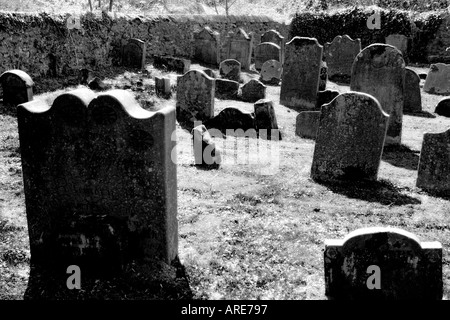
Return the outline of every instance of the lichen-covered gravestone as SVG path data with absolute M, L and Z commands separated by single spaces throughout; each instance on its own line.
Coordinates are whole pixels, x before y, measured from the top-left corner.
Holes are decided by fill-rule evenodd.
M 350 82 L 352 64 L 353 64 L 355 58 L 361 50 L 361 42 L 359 38 L 354 40 L 347 35 L 342 36 L 336 36 L 331 43 L 325 43 L 324 48 L 324 55 L 328 70 L 328 78 L 333 81 L 339 80 L 345 82 Z
M 442 63 L 438 63 L 434 64 L 431 64 L 430 69 L 427 75 L 423 89 L 426 92 L 432 94 L 441 94 L 443 95 L 450 94 L 450 65 Z
M 417 187 L 421 188 L 428 191 L 450 197 L 450 129 L 441 133 L 425 133 L 423 140 L 418 169 L 418 175 L 416 183 Z
M 297 115 L 296 120 L 296 130 L 295 132 L 299 137 L 311 139 L 316 139 L 318 129 L 320 120 L 320 116 L 321 112 L 319 111 L 302 111 Z
M 226 59 L 220 63 L 219 69 L 220 75 L 222 78 L 239 82 L 240 80 L 241 70 L 241 66 L 240 62 L 234 59 Z
M 145 274 L 160 262 L 170 264 L 174 262 L 178 253 L 176 163 L 171 157 L 175 142 L 172 136 L 175 129 L 175 109 L 170 107 L 154 112 L 144 110 L 134 99 L 132 94 L 123 90 L 113 90 L 97 96 L 88 89 L 79 89 L 59 95 L 50 107 L 43 101 L 34 101 L 20 105 L 18 109 L 18 121 L 23 173 L 25 198 L 30 243 L 32 275 L 36 270 L 51 272 L 66 278 L 66 270 L 69 265 L 79 265 L 84 278 L 96 274 L 102 276 L 111 272 L 123 275 L 131 264 Z
M 387 44 L 395 47 L 402 52 L 403 57 L 406 62 L 408 61 L 407 53 L 408 47 L 408 39 L 409 38 L 404 35 L 400 34 L 391 34 L 385 38 L 385 43 Z
M 281 79 L 282 68 L 282 64 L 279 61 L 275 60 L 269 60 L 265 62 L 264 62 L 261 68 L 260 77 L 260 81 L 265 84 L 278 85 Z
M 362 92 L 369 94 L 376 98 L 385 112 L 389 115 L 389 122 L 387 134 L 385 142 L 386 145 L 401 145 L 404 96 L 405 64 L 401 52 L 393 46 L 382 44 L 372 44 L 361 51 L 355 59 L 352 70 L 350 90 Z
M 251 55 L 252 51 L 253 41 L 252 37 L 247 34 L 242 28 L 238 28 L 236 32 L 230 31 L 227 36 L 226 41 L 226 59 L 234 59 L 240 62 L 240 64 L 244 70 L 250 70 Z
M 281 58 L 280 62 L 283 63 L 284 59 L 285 39 L 278 31 L 272 29 L 262 34 L 261 39 L 261 43 L 268 42 L 274 43 L 275 44 L 279 46 L 281 51 Z
M 265 62 L 269 60 L 276 60 L 281 62 L 281 50 L 279 46 L 273 43 L 267 42 L 263 43 L 261 43 L 255 47 L 254 53 L 255 63 L 255 69 L 259 71 L 264 63 Z
M 242 86 L 242 100 L 248 102 L 255 102 L 261 99 L 265 99 L 266 90 L 266 86 L 259 81 L 255 79 L 252 79 L 246 83 Z
M 413 70 L 407 67 L 405 69 L 405 81 L 404 104 L 404 112 L 421 112 L 422 110 L 421 98 L 420 85 L 420 79 L 417 73 Z
M 438 242 L 420 242 L 418 238 L 412 234 L 403 230 L 395 228 L 374 227 L 358 229 L 348 234 L 343 240 L 335 239 L 325 241 L 324 263 L 325 271 L 325 294 L 330 299 L 345 300 L 441 300 L 443 293 L 442 270 L 442 245 Z
M 351 180 L 355 181 L 376 180 L 380 163 L 387 126 L 388 115 L 384 113 L 376 99 L 367 94 L 356 92 L 350 92 L 339 95 L 328 104 L 322 106 L 321 113 L 315 146 L 311 171 L 311 176 L 314 180 L 327 182 Z
M 146 44 L 144 41 L 137 39 L 129 39 L 127 44 L 123 47 L 122 62 L 124 66 L 132 67 L 142 69 L 144 69 L 145 65 L 146 53 Z
M 204 121 L 214 116 L 214 106 L 215 84 L 215 80 L 207 75 L 202 71 L 198 70 L 191 70 L 182 76 L 178 77 L 177 84 L 177 98 L 176 107 L 177 121 L 185 123 L 193 122 L 197 120 Z
M 317 93 L 319 86 L 319 77 L 321 66 L 323 47 L 319 44 L 315 38 L 298 37 L 294 37 L 291 41 L 286 44 L 286 49 L 285 60 L 283 65 L 282 80 L 280 96 L 280 104 L 286 106 L 295 108 L 301 110 L 314 110 L 316 103 Z
M 193 49 L 193 56 L 195 60 L 208 64 L 216 66 L 220 63 L 220 35 L 217 31 L 213 31 L 210 27 L 207 26 L 197 32 L 194 32 Z
M 0 75 L 0 82 L 2 86 L 3 92 L 3 104 L 16 106 L 22 103 L 28 102 L 33 100 L 33 90 L 34 82 L 28 74 L 23 71 L 19 70 L 9 70 Z

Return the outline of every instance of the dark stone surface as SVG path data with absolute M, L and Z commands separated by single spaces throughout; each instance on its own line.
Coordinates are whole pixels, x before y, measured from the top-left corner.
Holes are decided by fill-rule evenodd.
M 122 64 L 124 66 L 137 68 L 141 69 L 145 69 L 146 51 L 146 43 L 139 39 L 129 39 L 127 44 L 123 47 Z
M 240 62 L 234 59 L 226 59 L 220 63 L 219 71 L 222 78 L 235 81 L 238 82 L 240 81 L 241 70 L 241 66 Z
M 413 70 L 407 67 L 405 69 L 405 81 L 404 104 L 404 112 L 409 112 L 413 113 L 422 111 L 421 95 L 420 86 L 420 79 L 417 73 Z
M 219 130 L 223 135 L 227 135 L 227 129 L 234 130 L 241 129 L 244 131 L 251 129 L 256 129 L 255 124 L 254 114 L 242 111 L 236 108 L 232 107 L 228 107 L 221 111 L 218 115 L 204 123 L 205 126 L 208 130 L 215 129 Z
M 165 70 L 170 72 L 171 71 L 175 72 L 179 74 L 184 74 L 189 71 L 191 63 L 191 61 L 187 59 L 173 57 L 171 56 L 154 56 L 153 59 L 153 65 L 155 68 Z
M 259 81 L 255 79 L 252 79 L 246 83 L 242 86 L 242 100 L 247 102 L 251 102 L 253 103 L 261 99 L 265 99 L 266 90 L 266 86 Z
M 339 92 L 335 90 L 326 90 L 322 91 L 319 91 L 317 94 L 317 100 L 316 109 L 320 111 L 322 105 L 331 102 L 335 97 L 339 95 Z
M 441 100 L 440 100 L 436 107 L 434 112 L 439 115 L 447 117 L 450 117 L 450 98 L 445 98 Z
M 3 104 L 6 105 L 16 106 L 22 103 L 28 102 L 33 100 L 33 90 L 34 82 L 28 74 L 23 71 L 19 70 L 9 70 L 0 75 L 0 82 L 2 86 L 3 92 Z
M 272 101 L 267 99 L 261 99 L 254 104 L 255 124 L 259 138 L 267 139 L 272 140 L 282 140 L 281 133 L 278 128 L 276 116 Z
M 303 138 L 316 139 L 319 125 L 320 115 L 320 111 L 304 111 L 299 113 L 296 119 L 296 135 Z
M 155 91 L 156 95 L 167 99 L 168 97 L 169 99 L 172 93 L 171 90 L 170 78 L 165 78 L 155 77 Z
M 215 82 L 215 97 L 219 99 L 224 99 L 228 100 L 231 99 L 235 100 L 238 98 L 239 84 L 238 82 L 230 80 L 224 79 L 216 79 Z

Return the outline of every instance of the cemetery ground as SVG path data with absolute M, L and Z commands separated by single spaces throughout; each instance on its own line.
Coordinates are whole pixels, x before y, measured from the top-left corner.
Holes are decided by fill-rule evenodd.
M 274 102 L 278 125 L 282 132 L 282 140 L 267 142 L 279 145 L 279 167 L 272 175 L 262 175 L 257 171 L 274 159 L 260 153 L 259 164 L 238 162 L 235 155 L 246 152 L 245 138 L 227 137 L 227 145 L 222 138 L 215 138 L 217 146 L 225 148 L 224 156 L 235 159 L 217 169 L 200 169 L 194 165 L 190 132 L 177 125 L 177 150 L 179 257 L 185 267 L 194 299 L 325 299 L 323 250 L 325 239 L 342 238 L 357 228 L 375 226 L 398 227 L 413 233 L 422 241 L 440 241 L 443 247 L 443 266 L 444 300 L 449 298 L 450 278 L 449 252 L 450 244 L 450 199 L 430 195 L 415 187 L 419 157 L 424 132 L 444 132 L 450 125 L 450 119 L 435 115 L 433 111 L 441 96 L 422 93 L 423 115 L 403 115 L 402 147 L 384 149 L 377 182 L 362 184 L 323 185 L 315 182 L 309 177 L 315 141 L 295 136 L 295 122 L 298 111 L 279 105 L 280 87 L 267 85 L 266 97 Z M 1 107 L 0 115 L 0 299 L 22 299 L 28 280 L 30 259 L 16 114 Z M 176 83 L 177 74 L 161 72 L 147 65 L 148 72 L 140 73 L 127 71 L 114 78 L 104 80 L 113 88 L 131 89 L 144 108 L 151 110 L 175 104 L 175 96 L 168 100 L 155 97 L 152 76 L 170 76 L 172 85 Z M 227 107 L 233 106 L 245 111 L 253 111 L 253 103 L 215 99 L 215 114 Z M 36 95 L 34 99 L 46 99 L 50 104 L 59 94 L 72 88 Z M 348 86 L 328 82 L 327 88 L 345 92 L 349 90 Z M 228 148 L 231 140 L 236 142 L 237 153 L 233 156 L 233 150 Z M 258 74 L 242 72 L 245 79 L 256 78 Z M 195 63 L 190 69 L 204 69 Z

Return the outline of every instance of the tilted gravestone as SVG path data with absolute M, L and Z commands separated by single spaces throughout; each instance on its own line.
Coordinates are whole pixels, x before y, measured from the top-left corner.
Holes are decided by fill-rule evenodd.
M 281 62 L 281 50 L 279 46 L 273 43 L 267 42 L 263 43 L 261 43 L 255 47 L 254 51 L 255 65 L 255 69 L 259 71 L 264 63 L 269 60 L 276 60 Z
M 281 58 L 280 62 L 283 63 L 284 59 L 285 39 L 278 31 L 272 29 L 262 34 L 261 39 L 261 43 L 268 42 L 274 43 L 275 44 L 279 46 L 281 51 Z
M 220 35 L 217 31 L 213 31 L 210 27 L 206 26 L 201 30 L 197 32 L 194 32 L 193 41 L 193 58 L 197 61 L 216 66 L 220 63 Z
M 234 59 L 226 59 L 220 63 L 219 70 L 220 76 L 225 79 L 231 80 L 239 82 L 240 80 L 241 70 L 241 66 L 240 62 Z
M 294 37 L 291 41 L 286 44 L 285 59 L 283 66 L 281 90 L 280 95 L 280 104 L 285 106 L 292 107 L 302 110 L 313 110 L 316 104 L 317 94 L 319 86 L 319 77 L 322 59 L 323 47 L 319 44 L 315 38 L 298 37 Z
M 427 75 L 423 89 L 426 92 L 432 94 L 441 94 L 443 95 L 450 94 L 450 65 L 442 63 L 438 63 L 434 64 L 431 64 L 430 69 Z
M 193 122 L 197 120 L 204 121 L 214 116 L 215 79 L 208 76 L 202 71 L 198 70 L 191 70 L 177 79 L 177 91 L 176 114 L 178 122 L 186 123 Z
M 242 28 L 238 28 L 236 32 L 231 31 L 227 34 L 226 41 L 226 59 L 234 59 L 240 62 L 240 64 L 243 70 L 249 70 L 250 68 L 252 50 L 253 45 L 253 41 L 252 37 L 247 34 Z
M 161 96 L 162 97 L 167 98 L 171 96 L 171 87 L 170 80 L 169 78 L 161 77 L 163 78 L 157 77 L 155 75 L 155 92 L 157 96 Z
M 246 83 L 242 86 L 242 100 L 248 102 L 255 102 L 261 99 L 265 99 L 266 90 L 266 86 L 259 81 L 255 79 L 252 79 Z
M 450 129 L 441 133 L 426 133 L 424 134 L 418 169 L 418 175 L 416 183 L 417 187 L 439 194 L 450 196 Z
M 422 110 L 421 96 L 420 87 L 420 79 L 417 73 L 413 70 L 407 67 L 405 69 L 405 80 L 404 103 L 404 112 L 421 112 Z
M 227 100 L 231 99 L 236 100 L 238 97 L 239 87 L 239 83 L 235 81 L 224 79 L 216 79 L 215 82 L 215 97 L 221 99 L 227 99 Z
M 260 81 L 264 84 L 278 85 L 281 79 L 282 68 L 282 64 L 279 61 L 275 60 L 269 60 L 265 62 L 264 62 L 261 68 L 260 77 Z
M 146 50 L 146 44 L 144 41 L 137 39 L 129 39 L 127 44 L 123 48 L 122 60 L 122 64 L 125 66 L 143 69 L 145 68 Z
M 318 129 L 319 125 L 321 111 L 302 111 L 297 115 L 296 120 L 296 135 L 305 138 L 312 139 L 316 139 Z
M 276 116 L 272 101 L 267 99 L 261 99 L 254 104 L 255 124 L 258 134 L 258 136 L 269 139 L 269 141 L 272 137 L 272 133 L 276 133 L 276 137 L 273 137 L 276 141 L 281 140 L 281 132 L 279 132 L 277 122 Z M 263 135 L 260 135 L 260 130 L 266 130 Z
M 387 127 L 388 115 L 384 113 L 376 99 L 369 95 L 359 92 L 350 92 L 339 95 L 328 104 L 322 105 L 320 119 L 315 146 L 311 171 L 311 176 L 314 180 L 327 182 L 351 180 L 357 181 L 376 180 L 380 163 Z
M 2 86 L 3 94 L 3 104 L 8 105 L 12 105 L 16 106 L 22 103 L 28 102 L 33 100 L 33 89 L 34 83 L 30 76 L 23 71 L 19 70 L 9 70 L 0 75 L 0 82 Z
M 352 64 L 353 64 L 355 58 L 361 50 L 361 42 L 359 38 L 354 40 L 347 35 L 342 36 L 336 36 L 331 43 L 327 42 L 324 46 L 324 56 L 328 69 L 328 76 L 330 80 L 334 81 L 338 80 L 346 82 L 350 82 Z
M 337 239 L 325 240 L 324 265 L 325 271 L 325 294 L 329 299 L 342 300 L 441 300 L 443 293 L 442 270 L 442 245 L 438 242 L 420 242 L 418 238 L 412 234 L 401 229 L 381 227 L 361 228 L 350 233 L 342 240 Z
M 362 92 L 369 94 L 376 98 L 385 112 L 390 116 L 387 134 L 385 141 L 386 145 L 401 145 L 404 96 L 405 64 L 401 52 L 393 46 L 382 44 L 372 44 L 362 50 L 355 59 L 352 70 L 350 90 Z
M 144 270 L 158 260 L 170 264 L 176 259 L 178 253 L 176 163 L 171 157 L 175 142 L 171 140 L 175 125 L 175 109 L 170 107 L 154 112 L 143 110 L 130 92 L 122 90 L 112 90 L 97 96 L 88 89 L 78 89 L 58 96 L 51 107 L 43 101 L 33 101 L 18 106 L 18 122 L 24 184 L 26 210 L 29 229 L 31 260 L 32 267 L 55 270 L 64 275 L 69 265 L 78 265 L 84 275 L 122 271 L 131 263 L 136 263 L 135 268 Z
M 409 38 L 404 35 L 400 34 L 391 34 L 385 38 L 385 43 L 387 44 L 395 47 L 402 52 L 403 57 L 406 62 L 408 61 L 407 53 L 408 47 L 408 39 Z

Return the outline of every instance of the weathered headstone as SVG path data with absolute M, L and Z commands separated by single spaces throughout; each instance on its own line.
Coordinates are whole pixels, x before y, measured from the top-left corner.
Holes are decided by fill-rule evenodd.
M 202 71 L 198 70 L 191 70 L 177 79 L 177 94 L 176 111 L 177 121 L 185 123 L 193 122 L 197 120 L 204 121 L 214 116 L 214 106 L 215 84 L 215 80 L 207 75 Z
M 244 112 L 236 108 L 232 107 L 228 107 L 223 110 L 216 116 L 203 123 L 208 130 L 215 129 L 219 130 L 222 134 L 227 135 L 227 129 L 238 130 L 236 129 L 241 129 L 244 131 L 251 129 L 255 129 L 255 120 L 253 114 L 249 112 Z
M 436 107 L 434 112 L 439 115 L 447 117 L 450 117 L 450 98 L 445 98 L 441 100 L 440 100 Z
M 201 30 L 197 32 L 194 32 L 193 55 L 194 59 L 200 62 L 216 66 L 220 63 L 220 35 L 217 31 L 213 31 L 210 27 L 206 26 Z
M 343 239 L 325 240 L 324 264 L 325 272 L 325 294 L 330 299 L 343 300 L 441 300 L 443 293 L 442 270 L 442 245 L 438 242 L 420 242 L 418 238 L 409 232 L 397 228 L 374 227 L 358 229 L 350 233 Z
M 279 62 L 283 63 L 284 59 L 285 39 L 278 31 L 272 29 L 262 34 L 261 39 L 261 43 L 268 42 L 274 43 L 275 44 L 279 46 L 281 51 L 281 61 Z
M 321 63 L 319 81 L 319 85 L 318 89 L 319 91 L 323 91 L 326 90 L 326 86 L 328 78 L 328 68 L 326 64 L 326 62 L 322 61 Z
M 161 77 L 163 78 L 157 77 L 155 75 L 155 91 L 157 96 L 161 96 L 166 98 L 170 96 L 171 94 L 171 85 L 170 80 L 169 78 Z
M 350 82 L 352 64 L 353 64 L 355 58 L 361 50 L 361 42 L 359 38 L 354 40 L 347 35 L 342 36 L 336 36 L 331 43 L 325 43 L 324 48 L 324 55 L 328 68 L 328 76 L 331 81 L 337 81 Z
M 242 28 L 238 28 L 236 32 L 230 31 L 226 38 L 226 59 L 234 59 L 240 62 L 240 64 L 243 70 L 249 70 L 250 68 L 252 48 L 253 46 L 253 41 L 252 37 L 247 34 Z
M 319 86 L 319 77 L 322 59 L 323 47 L 319 44 L 315 38 L 295 37 L 286 44 L 286 49 L 285 60 L 283 65 L 282 80 L 280 96 L 280 104 L 285 106 L 292 107 L 302 110 L 311 110 L 315 108 L 317 93 Z
M 409 38 L 404 35 L 400 34 L 392 34 L 385 38 L 385 43 L 389 45 L 393 46 L 400 50 L 402 54 L 405 61 L 407 62 L 408 60 L 407 49 L 408 51 L 408 39 Z
M 261 43 L 255 47 L 254 51 L 255 67 L 256 70 L 261 70 L 262 66 L 266 61 L 271 60 L 276 60 L 281 62 L 281 50 L 279 46 L 273 43 L 267 42 L 263 43 Z
M 127 44 L 123 47 L 122 64 L 125 66 L 143 69 L 145 68 L 146 50 L 146 44 L 144 41 L 137 39 L 129 39 Z
M 98 96 L 88 89 L 80 89 L 59 95 L 50 107 L 43 101 L 33 101 L 18 106 L 18 122 L 27 217 L 29 228 L 31 259 L 32 267 L 45 267 L 61 274 L 72 264 L 79 266 L 85 276 L 96 272 L 102 274 L 110 270 L 123 271 L 125 266 L 135 262 L 138 269 L 144 270 L 154 261 L 160 261 L 170 264 L 176 259 L 178 253 L 176 166 L 171 156 L 176 143 L 170 139 L 175 129 L 175 109 L 170 107 L 154 112 L 143 110 L 130 92 L 122 90 L 113 90 Z
M 279 61 L 275 60 L 269 60 L 265 62 L 264 62 L 261 68 L 260 77 L 260 81 L 264 84 L 278 85 L 281 79 L 282 68 L 282 64 Z
M 248 102 L 255 102 L 261 99 L 265 99 L 266 90 L 266 86 L 259 81 L 255 79 L 252 79 L 246 83 L 242 86 L 242 100 Z
M 355 59 L 352 70 L 350 90 L 362 92 L 369 94 L 376 98 L 385 112 L 390 116 L 387 134 L 385 141 L 386 145 L 400 145 L 401 143 L 404 95 L 405 65 L 401 52 L 393 46 L 382 44 L 372 44 L 362 50 Z
M 339 92 L 334 90 L 325 90 L 323 91 L 318 91 L 317 94 L 317 100 L 316 107 L 315 109 L 320 111 L 321 106 L 330 102 L 337 96 L 339 95 Z
M 302 111 L 297 115 L 296 120 L 296 135 L 297 135 L 303 138 L 316 139 L 320 118 L 320 111 Z
M 434 64 L 431 64 L 429 72 L 427 75 L 423 89 L 426 92 L 432 94 L 441 94 L 443 95 L 450 94 L 450 65 L 442 63 L 438 63 Z
M 240 80 L 241 69 L 241 65 L 239 61 L 232 59 L 226 59 L 220 63 L 219 71 L 222 78 L 239 82 Z
M 216 98 L 229 100 L 230 99 L 236 100 L 238 98 L 239 84 L 238 82 L 230 80 L 224 79 L 216 79 L 215 82 L 215 96 Z
M 382 110 L 378 101 L 371 96 L 360 92 L 350 92 L 339 95 L 328 104 L 322 106 L 311 171 L 311 177 L 317 181 L 332 181 L 353 180 L 357 181 L 376 180 L 380 163 L 387 127 L 388 115 Z
M 194 154 L 195 164 L 201 166 L 213 166 L 217 167 L 221 162 L 221 152 L 212 139 L 207 129 L 204 125 L 200 125 L 193 128 L 192 132 L 193 142 L 193 148 Z
M 271 133 L 278 131 L 277 137 L 273 138 L 277 140 L 281 140 L 281 132 L 279 132 L 275 112 L 272 101 L 267 99 L 261 99 L 254 104 L 255 124 L 258 134 L 258 136 L 269 139 L 272 139 Z M 266 130 L 265 132 L 261 132 L 261 130 Z M 276 129 L 276 131 L 272 131 L 272 129 Z M 264 133 L 261 136 L 260 133 Z
M 417 73 L 413 70 L 407 67 L 405 69 L 405 80 L 404 103 L 404 112 L 421 112 L 422 110 L 421 96 L 420 87 L 420 79 Z
M 175 72 L 179 74 L 184 74 L 189 71 L 191 63 L 191 61 L 187 59 L 173 57 L 171 56 L 154 56 L 153 61 L 153 66 L 158 69 L 161 69 L 167 71 L 171 71 Z
M 450 196 L 450 129 L 441 133 L 426 133 L 424 134 L 418 169 L 417 187 L 436 193 Z
M 23 71 L 19 70 L 9 70 L 0 75 L 0 82 L 2 86 L 3 92 L 3 104 L 8 104 L 16 106 L 22 103 L 28 102 L 33 100 L 33 90 L 34 82 L 28 74 Z

